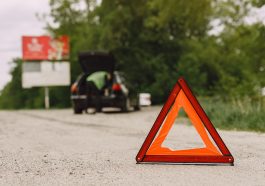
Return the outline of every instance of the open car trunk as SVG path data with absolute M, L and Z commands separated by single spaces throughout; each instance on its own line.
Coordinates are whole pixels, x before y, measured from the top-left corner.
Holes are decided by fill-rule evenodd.
M 102 71 L 106 71 L 112 74 L 113 74 L 115 66 L 115 60 L 113 55 L 109 53 L 105 52 L 93 52 L 89 51 L 91 52 L 83 52 L 79 53 L 79 62 L 85 74 L 92 74 L 93 72 Z

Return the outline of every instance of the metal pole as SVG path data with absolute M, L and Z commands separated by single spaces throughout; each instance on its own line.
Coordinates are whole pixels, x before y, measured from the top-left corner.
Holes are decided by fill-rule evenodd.
M 49 95 L 49 88 L 47 87 L 45 87 L 45 109 L 49 109 L 50 108 Z

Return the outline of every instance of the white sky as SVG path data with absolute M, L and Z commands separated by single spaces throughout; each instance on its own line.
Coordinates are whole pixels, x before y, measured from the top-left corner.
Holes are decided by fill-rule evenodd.
M 11 68 L 10 62 L 11 62 L 13 58 L 22 56 L 21 47 L 21 35 L 41 35 L 45 33 L 44 26 L 45 28 L 45 23 L 39 21 L 36 16 L 36 12 L 41 14 L 49 12 L 49 0 L 0 0 L 0 91 L 6 83 L 11 79 L 9 72 Z M 259 20 L 265 20 L 265 7 L 258 10 L 253 10 L 250 17 L 246 18 L 246 22 L 250 23 Z
M 49 12 L 49 0 L 0 0 L 0 91 L 6 83 L 11 79 L 9 72 L 11 67 L 10 63 L 14 57 L 22 57 L 21 46 L 21 35 L 41 35 L 45 33 L 44 26 L 45 28 L 45 23 L 39 21 L 36 16 L 36 13 L 40 13 L 40 14 Z

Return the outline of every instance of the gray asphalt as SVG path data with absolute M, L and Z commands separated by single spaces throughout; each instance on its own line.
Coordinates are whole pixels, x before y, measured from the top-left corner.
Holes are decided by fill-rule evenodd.
M 114 112 L 98 113 L 94 115 L 85 114 L 81 115 L 74 115 L 70 109 L 64 110 L 42 110 L 0 111 L 0 185 L 223 185 L 265 185 L 265 134 L 249 132 L 226 131 L 218 130 L 223 139 L 235 158 L 235 166 L 184 165 L 146 164 L 136 164 L 135 157 L 161 108 L 157 107 L 150 107 L 138 112 L 124 113 Z M 178 119 L 164 144 L 171 147 L 184 148 L 202 145 L 197 135 L 192 126 L 188 125 L 186 120 Z

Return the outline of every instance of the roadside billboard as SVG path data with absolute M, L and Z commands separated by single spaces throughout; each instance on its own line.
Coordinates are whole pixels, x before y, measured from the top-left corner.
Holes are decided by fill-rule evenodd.
M 45 87 L 45 108 L 49 108 L 49 86 L 66 86 L 70 85 L 70 64 L 68 60 L 69 58 L 69 36 L 61 36 L 57 38 L 52 38 L 49 36 L 22 36 L 22 58 L 24 61 L 22 65 L 22 88 Z
M 23 57 L 22 57 L 24 61 L 48 60 L 57 61 L 63 60 L 67 60 L 69 57 L 69 40 L 68 36 L 61 36 L 57 38 L 52 38 L 49 36 L 23 36 L 22 39 L 22 49 Z

